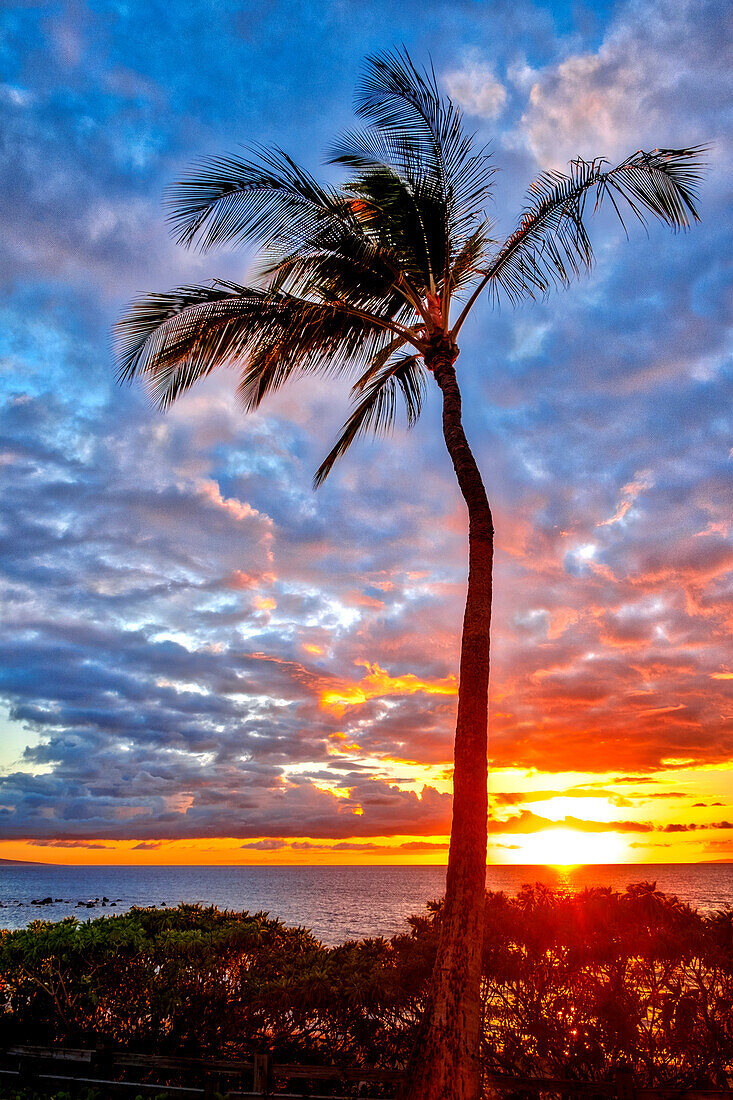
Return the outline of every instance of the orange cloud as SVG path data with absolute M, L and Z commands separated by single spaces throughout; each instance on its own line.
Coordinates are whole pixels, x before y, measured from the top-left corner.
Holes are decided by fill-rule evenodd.
M 393 677 L 376 663 L 359 660 L 354 663 L 367 668 L 367 674 L 356 684 L 345 684 L 337 688 L 329 688 L 320 694 L 320 706 L 338 716 L 342 715 L 347 707 L 358 706 L 373 698 L 380 698 L 386 696 L 402 696 L 420 693 L 439 695 L 457 695 L 458 683 L 455 675 L 450 675 L 441 680 L 423 680 L 411 674 Z
M 257 596 L 253 601 L 256 608 L 260 610 L 272 610 L 277 607 L 277 603 L 275 599 L 271 597 Z
M 631 482 L 623 486 L 620 493 L 621 498 L 617 506 L 615 513 L 610 517 L 600 522 L 595 526 L 599 527 L 610 526 L 623 520 L 635 502 L 640 493 L 650 488 L 652 483 L 643 477 L 638 480 Z
M 341 755 L 348 755 L 351 753 L 360 751 L 360 746 L 355 742 L 349 743 L 347 735 L 340 731 L 329 734 L 329 741 L 339 743 L 334 745 L 329 745 L 327 749 L 328 754 L 336 756 Z
M 223 583 L 226 587 L 233 589 L 250 589 L 256 587 L 262 583 L 273 583 L 276 579 L 275 574 L 270 572 L 264 573 L 247 573 L 241 570 L 235 570 L 230 574 L 224 578 Z
M 356 589 L 352 589 L 345 594 L 345 599 L 348 604 L 355 607 L 371 608 L 379 610 L 384 608 L 384 602 Z

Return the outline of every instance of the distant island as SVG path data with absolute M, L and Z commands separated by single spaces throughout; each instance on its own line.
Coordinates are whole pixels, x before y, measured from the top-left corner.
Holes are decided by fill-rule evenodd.
M 37 861 L 29 861 L 0 858 L 0 866 L 54 866 L 56 865 Z

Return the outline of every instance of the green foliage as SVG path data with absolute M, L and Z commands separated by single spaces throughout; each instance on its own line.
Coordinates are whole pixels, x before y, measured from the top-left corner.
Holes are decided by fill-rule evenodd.
M 30 1034 L 73 1043 L 95 1036 L 120 1044 L 153 1043 L 176 1049 L 189 1045 L 214 1050 L 221 1044 L 227 1021 L 227 1006 L 234 993 L 243 1003 L 280 971 L 282 958 L 303 958 L 320 947 L 306 930 L 288 929 L 262 914 L 232 913 L 196 906 L 182 906 L 167 911 L 135 909 L 121 916 L 81 923 L 70 917 L 57 923 L 34 921 L 27 929 L 3 934 L 0 944 L 0 971 L 5 987 L 7 1027 L 19 1039 Z
M 414 1043 L 436 950 L 442 905 L 433 902 L 426 915 L 411 918 L 408 931 L 391 939 L 353 940 L 329 950 L 304 929 L 291 929 L 268 917 L 188 905 L 164 911 L 140 909 L 80 924 L 73 917 L 56 923 L 36 921 L 27 929 L 0 935 L 0 1027 L 8 1041 L 86 1045 L 98 1041 L 142 1051 L 210 1057 L 272 1050 L 276 1061 L 399 1067 Z M 482 1056 L 488 1070 L 509 1074 L 605 1079 L 622 1065 L 648 1086 L 722 1087 L 733 1068 L 733 912 L 702 915 L 643 882 L 620 893 L 601 888 L 562 896 L 539 885 L 525 888 L 514 898 L 488 893 L 483 991 L 485 1016 Z
M 421 1006 L 420 997 L 425 974 L 424 944 L 404 935 L 394 941 L 368 940 L 327 950 L 306 929 L 290 929 L 260 913 L 255 915 L 185 905 L 169 910 L 133 909 L 127 914 L 80 923 L 73 917 L 57 922 L 34 921 L 27 929 L 0 933 L 0 983 L 4 1012 L 0 1025 L 10 1041 L 61 1042 L 76 1046 L 99 1039 L 114 1045 L 200 1055 L 274 1048 L 282 1058 L 312 1057 L 328 1062 L 341 1054 L 379 1064 L 382 1049 L 391 1065 L 402 1051 L 400 1036 Z

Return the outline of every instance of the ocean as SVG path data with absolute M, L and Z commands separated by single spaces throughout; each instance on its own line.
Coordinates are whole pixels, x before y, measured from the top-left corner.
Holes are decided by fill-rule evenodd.
M 165 867 L 97 866 L 92 867 L 0 865 L 0 928 L 22 928 L 34 919 L 57 920 L 69 915 L 87 919 L 123 912 L 133 906 L 174 906 L 180 902 L 198 903 L 236 910 L 265 911 L 289 925 L 307 927 L 329 946 L 353 938 L 392 935 L 406 929 L 406 917 L 424 911 L 427 900 L 439 897 L 444 892 L 445 870 L 444 866 L 205 866 Z M 488 866 L 486 888 L 514 894 L 526 883 L 540 882 L 566 890 L 605 884 L 622 891 L 631 882 L 656 881 L 658 888 L 705 912 L 733 904 L 733 864 L 589 865 L 566 870 L 543 866 Z M 108 905 L 83 908 L 76 903 L 108 897 Z M 32 902 L 50 896 L 54 904 L 38 906 Z

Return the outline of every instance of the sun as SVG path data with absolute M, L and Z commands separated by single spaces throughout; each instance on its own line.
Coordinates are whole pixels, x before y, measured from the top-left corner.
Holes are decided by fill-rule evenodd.
M 568 828 L 557 828 L 544 830 L 521 838 L 520 849 L 517 853 L 517 862 L 522 862 L 567 867 L 583 864 L 599 864 L 620 862 L 624 856 L 624 842 L 616 833 L 584 833 Z

